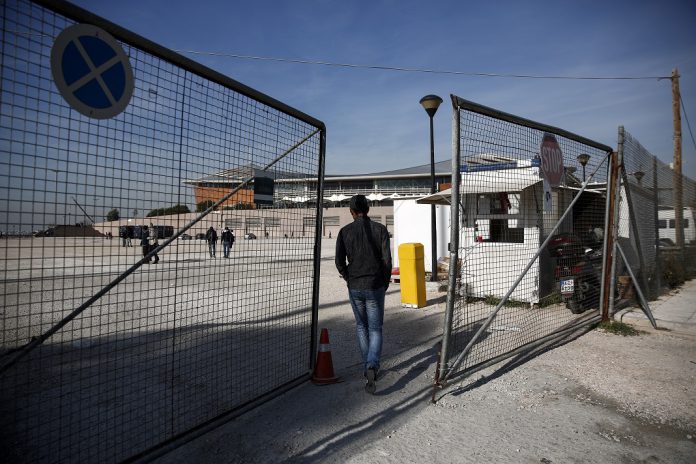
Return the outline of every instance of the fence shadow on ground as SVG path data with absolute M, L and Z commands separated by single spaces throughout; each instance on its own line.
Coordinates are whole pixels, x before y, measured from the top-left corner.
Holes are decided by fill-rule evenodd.
M 476 379 L 466 379 L 473 374 L 483 369 L 488 366 L 474 367 L 467 371 L 463 371 L 452 377 L 452 380 L 459 378 L 464 382 L 452 390 L 441 395 L 438 399 L 442 398 L 449 395 L 454 396 L 459 396 L 484 385 L 508 373 L 547 352 L 559 347 L 567 344 L 577 339 L 588 332 L 594 329 L 594 325 L 579 327 L 572 332 L 559 336 L 539 345 L 534 345 L 514 356 L 506 362 L 501 359 L 499 367 L 495 368 L 491 374 L 482 376 Z

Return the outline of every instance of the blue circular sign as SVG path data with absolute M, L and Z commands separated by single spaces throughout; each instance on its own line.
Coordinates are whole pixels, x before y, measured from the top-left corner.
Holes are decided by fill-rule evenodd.
M 76 110 L 86 116 L 97 119 L 107 119 L 120 114 L 128 105 L 133 92 L 134 85 L 132 69 L 128 57 L 118 42 L 107 32 L 95 26 L 86 24 L 77 24 L 64 29 L 56 39 L 51 52 L 51 67 L 54 80 L 63 98 Z

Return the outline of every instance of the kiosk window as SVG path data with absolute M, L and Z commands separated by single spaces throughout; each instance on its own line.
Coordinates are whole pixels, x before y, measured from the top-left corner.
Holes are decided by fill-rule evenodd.
M 520 243 L 524 243 L 524 228 L 512 228 L 508 227 L 508 219 L 490 219 L 490 242 Z

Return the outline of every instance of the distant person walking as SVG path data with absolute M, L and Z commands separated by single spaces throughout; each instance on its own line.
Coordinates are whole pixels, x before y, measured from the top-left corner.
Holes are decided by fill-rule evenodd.
M 149 249 L 148 232 L 147 226 L 143 226 L 141 229 L 141 238 L 140 245 L 142 249 L 143 256 L 145 256 L 149 253 Z
M 231 247 L 235 241 L 235 237 L 232 230 L 226 227 L 225 228 L 221 235 L 221 239 L 223 246 L 223 250 L 224 258 L 229 258 Z
M 143 226 L 141 230 L 141 241 L 140 243 L 142 250 L 143 257 L 147 256 L 150 252 L 149 231 L 147 226 Z M 147 261 L 149 265 L 152 258 Z
M 206 233 L 206 238 L 208 245 L 210 257 L 215 258 L 216 250 L 216 243 L 218 239 L 217 233 L 216 233 L 215 229 L 211 226 Z
M 129 232 L 126 226 L 123 226 L 119 227 L 119 235 L 122 240 L 122 245 L 123 247 L 127 247 L 131 246 L 131 240 L 129 236 Z
M 151 251 L 157 248 L 158 244 L 157 229 L 151 225 L 150 228 L 143 226 L 141 234 L 141 242 L 142 252 L 144 257 L 148 255 Z M 159 261 L 159 257 L 156 253 L 146 262 L 157 264 Z
M 149 239 L 150 247 L 150 252 L 158 247 L 158 229 L 151 224 L 150 225 L 150 235 Z M 159 257 L 156 252 L 152 257 L 153 261 L 153 264 L 157 264 L 159 261 Z
M 349 208 L 354 221 L 339 230 L 336 243 L 335 264 L 340 274 L 347 283 L 350 301 L 356 321 L 358 344 L 362 355 L 364 374 L 367 379 L 365 388 L 368 393 L 374 393 L 379 371 L 382 346 L 382 330 L 384 311 L 385 292 L 389 284 L 392 263 L 389 234 L 384 225 L 371 221 L 368 216 L 369 205 L 365 195 L 356 195 L 351 198 Z

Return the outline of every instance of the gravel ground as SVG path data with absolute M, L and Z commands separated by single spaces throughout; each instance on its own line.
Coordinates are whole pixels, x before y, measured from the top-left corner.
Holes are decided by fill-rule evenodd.
M 432 403 L 437 344 L 442 333 L 445 304 L 445 293 L 428 293 L 428 305 L 420 309 L 401 308 L 398 284 L 389 288 L 386 304 L 382 374 L 374 397 L 365 393 L 355 334 L 355 326 L 344 283 L 333 266 L 333 241 L 325 240 L 322 249 L 319 326 L 329 328 L 333 365 L 342 383 L 319 387 L 307 382 L 161 457 L 160 463 L 349 462 L 356 463 L 449 462 L 596 463 L 617 462 L 696 463 L 696 324 L 672 325 L 669 330 L 654 330 L 642 323 L 643 334 L 626 338 L 596 330 L 575 336 L 561 344 L 526 357 L 513 358 L 456 381 L 436 393 L 437 403 Z M 114 254 L 101 264 L 104 275 L 91 275 L 90 287 L 110 278 L 111 268 L 137 256 L 136 249 L 130 258 Z M 5 270 L 6 285 L 25 285 L 32 267 L 25 266 L 13 274 Z M 273 376 L 281 366 L 259 366 L 245 382 Z M 223 397 L 234 389 L 230 381 L 209 386 L 209 397 Z M 60 257 L 76 261 L 65 267 L 38 267 L 56 273 L 76 269 L 83 256 Z M 46 248 L 42 252 L 80 250 L 87 255 L 96 253 L 82 248 Z M 164 272 L 173 264 L 165 260 L 155 272 Z M 137 433 L 137 426 L 155 427 L 150 424 L 134 424 L 131 433 Z M 683 292 L 696 292 L 695 285 L 688 285 Z M 45 283 L 41 293 L 55 290 Z M 213 265 L 202 260 L 197 266 Z
M 397 285 L 390 287 L 386 305 L 383 374 L 374 397 L 364 393 L 352 317 L 344 286 L 333 267 L 331 243 L 323 243 L 320 326 L 329 328 L 334 369 L 344 382 L 320 387 L 306 383 L 160 458 L 161 463 L 254 462 L 330 462 L 373 463 L 427 462 L 604 463 L 696 463 L 696 327 L 690 325 L 670 330 L 645 329 L 639 336 L 625 337 L 594 330 L 531 357 L 510 359 L 460 380 L 437 393 L 437 403 L 431 403 L 437 344 L 441 334 L 445 302 L 443 293 L 428 293 L 428 306 L 419 310 L 402 308 Z

